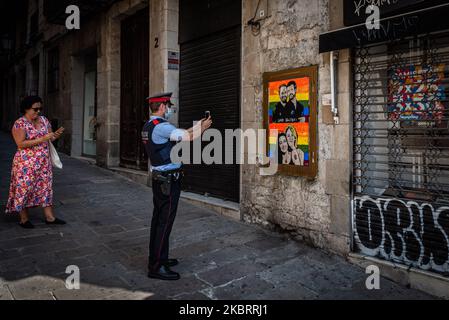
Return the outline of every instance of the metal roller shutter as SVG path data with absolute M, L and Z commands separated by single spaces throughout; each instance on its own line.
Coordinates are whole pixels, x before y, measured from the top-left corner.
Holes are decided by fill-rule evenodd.
M 356 48 L 354 60 L 354 120 L 353 221 L 355 250 L 365 254 L 423 269 L 444 273 L 449 273 L 449 53 L 449 32 L 415 37 L 410 39 Z
M 180 102 L 179 121 L 180 127 L 185 128 L 191 127 L 194 121 L 202 118 L 206 110 L 210 110 L 214 122 L 213 127 L 221 131 L 223 138 L 225 129 L 237 129 L 240 125 L 240 58 L 241 36 L 240 27 L 232 27 L 232 28 L 181 44 L 180 91 Z M 218 197 L 239 202 L 239 165 L 185 165 L 184 190 L 205 194 L 206 193 Z

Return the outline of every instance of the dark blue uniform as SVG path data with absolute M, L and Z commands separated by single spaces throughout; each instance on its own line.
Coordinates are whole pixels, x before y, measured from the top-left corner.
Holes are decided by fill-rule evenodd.
M 176 215 L 181 191 L 181 183 L 182 173 L 180 168 L 176 169 L 158 170 L 160 168 L 170 167 L 171 163 L 170 154 L 173 147 L 176 143 L 169 140 L 168 138 L 166 143 L 155 143 L 153 139 L 153 133 L 156 127 L 168 122 L 161 118 L 153 118 L 144 125 L 142 133 L 142 140 L 144 144 L 152 166 L 152 181 L 154 210 L 151 225 L 151 230 L 149 250 L 149 275 L 153 272 L 157 272 L 161 267 L 173 265 L 169 258 L 169 239 Z

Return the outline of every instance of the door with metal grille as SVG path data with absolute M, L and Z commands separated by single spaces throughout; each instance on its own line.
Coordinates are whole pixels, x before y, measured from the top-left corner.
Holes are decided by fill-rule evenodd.
M 354 113 L 353 203 L 354 250 L 365 254 L 423 269 L 445 273 L 449 272 L 449 98 L 449 32 L 431 35 L 419 36 L 409 39 L 356 48 L 354 56 Z

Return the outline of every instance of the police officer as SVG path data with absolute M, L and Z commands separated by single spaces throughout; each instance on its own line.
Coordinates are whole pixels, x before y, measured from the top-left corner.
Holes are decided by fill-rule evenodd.
M 148 98 L 151 116 L 149 120 L 145 125 L 142 132 L 142 140 L 145 146 L 151 164 L 153 199 L 154 209 L 152 218 L 149 251 L 149 277 L 164 280 L 178 280 L 181 276 L 169 268 L 179 264 L 178 259 L 169 259 L 169 239 L 176 214 L 181 190 L 182 164 L 171 162 L 170 153 L 175 144 L 181 141 L 191 141 L 200 137 L 202 133 L 211 126 L 212 122 L 211 118 L 201 120 L 193 127 L 187 130 L 179 129 L 172 125 L 167 120 L 171 112 L 171 100 L 172 93 L 164 93 Z

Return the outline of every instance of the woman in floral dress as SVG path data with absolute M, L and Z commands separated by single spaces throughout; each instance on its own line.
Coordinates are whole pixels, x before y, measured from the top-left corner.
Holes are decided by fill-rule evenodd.
M 35 96 L 25 97 L 21 104 L 21 111 L 23 115 L 15 123 L 12 130 L 13 137 L 17 145 L 18 149 L 13 160 L 9 196 L 6 208 L 6 213 L 19 213 L 20 217 L 20 221 L 19 225 L 27 229 L 31 229 L 35 226 L 28 220 L 28 208 L 37 207 L 43 207 L 47 224 L 66 224 L 63 220 L 55 218 L 53 211 L 52 167 L 49 149 L 49 141 L 53 141 L 59 138 L 64 129 L 62 127 L 53 133 L 48 119 L 39 115 L 42 109 L 42 98 Z

